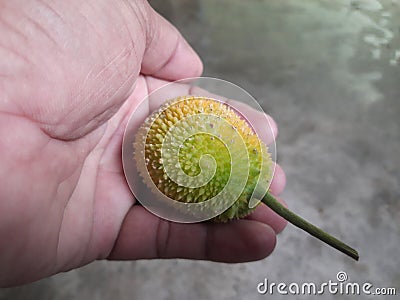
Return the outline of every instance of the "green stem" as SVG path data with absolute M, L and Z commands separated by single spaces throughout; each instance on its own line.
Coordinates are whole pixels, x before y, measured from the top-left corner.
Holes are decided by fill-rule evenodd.
M 354 249 L 332 236 L 302 218 L 289 210 L 285 207 L 271 195 L 268 192 L 261 201 L 270 208 L 276 213 L 294 225 L 302 229 L 317 238 L 347 255 L 358 261 L 359 257 L 358 252 Z

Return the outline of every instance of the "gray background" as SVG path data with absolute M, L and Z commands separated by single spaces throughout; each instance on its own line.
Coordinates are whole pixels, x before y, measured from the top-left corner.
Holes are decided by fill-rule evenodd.
M 288 183 L 283 195 L 291 209 L 350 243 L 360 251 L 361 261 L 354 262 L 290 225 L 278 238 L 277 248 L 269 258 L 258 262 L 232 265 L 208 262 L 178 260 L 123 262 L 97 262 L 83 268 L 56 276 L 22 287 L 0 291 L 0 299 L 285 299 L 293 297 L 258 295 L 256 285 L 265 278 L 275 282 L 311 282 L 320 283 L 336 279 L 337 272 L 344 271 L 348 274 L 348 282 L 370 282 L 377 287 L 395 287 L 400 294 L 400 260 L 399 256 L 400 236 L 400 124 L 398 120 L 400 112 L 400 60 L 400 12 L 400 1 L 353 1 L 343 0 L 329 1 L 268 0 L 248 1 L 196 1 L 172 0 L 167 1 L 152 1 L 153 6 L 179 28 L 201 56 L 205 65 L 205 75 L 219 77 L 233 82 L 248 90 L 279 124 L 280 134 L 277 144 L 279 161 L 287 173 Z M 298 299 L 370 299 L 361 296 L 331 295 L 326 293 L 322 296 L 294 296 Z M 371 299 L 395 299 L 387 297 L 371 297 Z

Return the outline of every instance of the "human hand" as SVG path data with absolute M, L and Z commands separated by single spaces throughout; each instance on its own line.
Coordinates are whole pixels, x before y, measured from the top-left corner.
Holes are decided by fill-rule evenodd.
M 269 255 L 275 246 L 275 234 L 283 229 L 286 222 L 262 204 L 248 218 L 225 224 L 177 224 L 160 219 L 136 204 L 124 178 L 121 160 L 122 137 L 129 115 L 143 98 L 156 87 L 169 81 L 201 75 L 201 61 L 174 27 L 153 11 L 146 1 L 108 1 L 104 0 L 70 1 L 33 0 L 24 2 L 9 0 L 0 3 L 0 214 L 0 286 L 21 284 L 84 265 L 98 259 L 187 258 L 232 262 L 256 260 Z M 284 172 L 277 167 L 270 191 L 279 195 L 285 184 Z

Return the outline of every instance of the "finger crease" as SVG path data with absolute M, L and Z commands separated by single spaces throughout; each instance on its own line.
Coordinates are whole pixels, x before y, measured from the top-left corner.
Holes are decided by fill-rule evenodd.
M 210 258 L 209 250 L 210 240 L 210 229 L 209 231 L 210 224 L 207 224 L 205 227 L 205 239 L 203 251 L 203 255 L 205 260 L 209 260 Z
M 157 229 L 156 242 L 156 248 L 155 246 L 156 252 L 156 257 L 160 258 L 164 258 L 167 256 L 168 246 L 170 238 L 170 228 L 171 226 L 169 221 L 167 221 L 160 219 L 158 225 Z
M 173 49 L 167 60 L 157 68 L 156 69 L 156 70 L 151 73 L 154 74 L 155 74 L 159 72 L 167 66 L 175 57 L 176 56 L 179 45 L 180 45 L 179 38 L 177 38 Z

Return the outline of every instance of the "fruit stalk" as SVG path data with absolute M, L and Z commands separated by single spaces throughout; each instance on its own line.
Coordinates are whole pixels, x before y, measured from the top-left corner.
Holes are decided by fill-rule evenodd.
M 270 208 L 276 213 L 292 224 L 301 229 L 307 232 L 313 236 L 333 247 L 345 254 L 358 261 L 359 255 L 357 251 L 324 231 L 294 213 L 281 204 L 279 201 L 274 198 L 271 194 L 267 193 L 261 201 Z

